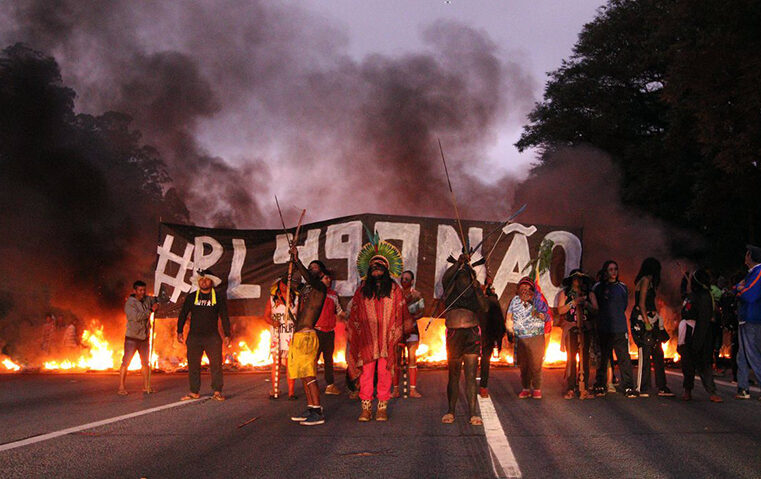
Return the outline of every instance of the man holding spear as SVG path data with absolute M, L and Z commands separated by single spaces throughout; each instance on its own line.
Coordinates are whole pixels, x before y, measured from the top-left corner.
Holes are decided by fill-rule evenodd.
M 294 334 L 289 350 L 288 363 L 288 376 L 294 379 L 300 378 L 303 384 L 307 401 L 307 408 L 303 413 L 292 416 L 292 420 L 307 426 L 323 424 L 325 422 L 322 407 L 320 403 L 320 394 L 316 376 L 316 362 L 319 349 L 319 341 L 314 327 L 321 313 L 327 294 L 327 286 L 321 281 L 323 274 L 318 268 L 314 271 L 308 270 L 298 258 L 298 250 L 294 239 L 290 250 L 292 263 L 298 270 L 307 283 L 300 295 L 300 299 Z
M 133 283 L 133 292 L 128 298 L 125 304 L 125 312 L 127 320 L 124 347 L 124 352 L 120 369 L 120 379 L 118 391 L 118 395 L 128 395 L 125 385 L 127 369 L 135 353 L 139 354 L 142 366 L 141 370 L 143 378 L 143 393 L 153 393 L 150 383 L 150 349 L 149 338 L 151 327 L 149 323 L 152 313 L 158 309 L 158 298 L 146 294 L 146 283 L 139 280 Z

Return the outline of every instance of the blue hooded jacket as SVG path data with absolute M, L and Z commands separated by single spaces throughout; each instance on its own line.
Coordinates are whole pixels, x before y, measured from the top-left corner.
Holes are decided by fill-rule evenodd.
M 743 283 L 743 287 L 737 287 L 739 304 L 738 311 L 739 321 L 757 324 L 761 324 L 761 263 L 751 268 Z

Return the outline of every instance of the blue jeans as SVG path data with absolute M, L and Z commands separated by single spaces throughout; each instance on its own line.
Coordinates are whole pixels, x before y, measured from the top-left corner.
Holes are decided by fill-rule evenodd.
M 753 370 L 757 381 L 761 381 L 761 324 L 749 323 L 739 324 L 739 349 L 737 358 L 738 368 L 737 378 L 738 382 L 738 389 L 749 390 L 749 369 Z

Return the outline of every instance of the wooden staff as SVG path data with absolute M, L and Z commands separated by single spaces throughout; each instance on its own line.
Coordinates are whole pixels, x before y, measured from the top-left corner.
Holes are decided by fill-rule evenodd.
M 456 200 L 453 190 L 448 172 L 448 170 L 440 139 L 437 138 L 438 143 L 443 164 L 444 164 L 445 172 L 452 201 L 455 212 L 456 220 L 458 225 L 461 242 L 462 242 L 463 250 L 469 259 L 470 251 L 468 245 L 465 238 L 464 231 L 462 225 Z
M 273 360 L 273 364 L 275 368 L 275 374 L 273 386 L 274 392 L 273 396 L 276 400 L 279 396 L 280 356 L 281 356 L 280 339 L 280 323 L 275 325 L 276 337 L 275 335 L 276 347 L 276 356 Z M 290 238 L 285 225 L 281 209 L 276 196 L 275 197 L 276 204 L 286 238 L 289 245 L 289 250 L 293 246 L 298 239 L 302 223 L 306 210 L 302 210 L 297 226 L 294 238 Z M 293 262 L 289 261 L 286 290 L 286 304 L 285 317 L 289 318 L 291 315 L 290 307 L 291 303 L 291 283 L 293 271 Z

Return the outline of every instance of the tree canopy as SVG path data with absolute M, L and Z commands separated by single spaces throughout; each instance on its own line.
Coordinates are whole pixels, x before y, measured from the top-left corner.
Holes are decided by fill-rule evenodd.
M 589 144 L 608 153 L 622 172 L 622 201 L 704 238 L 702 251 L 686 251 L 673 244 L 675 254 L 689 254 L 717 269 L 736 268 L 746 242 L 759 242 L 761 234 L 757 195 L 761 186 L 761 88 L 761 35 L 757 34 L 761 19 L 761 2 L 741 0 L 729 4 L 715 0 L 695 1 L 677 0 L 610 0 L 591 23 L 584 26 L 571 56 L 550 74 L 541 103 L 536 104 L 517 146 L 521 150 L 538 147 L 541 156 L 537 171 L 552 166 L 557 149 Z

